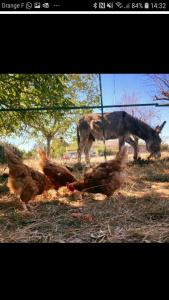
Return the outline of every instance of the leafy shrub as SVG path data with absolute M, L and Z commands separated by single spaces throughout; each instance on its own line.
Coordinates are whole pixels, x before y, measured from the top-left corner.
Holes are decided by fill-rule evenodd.
M 169 149 L 169 145 L 167 144 L 161 144 L 161 151 L 168 151 Z
M 23 155 L 23 159 L 35 159 L 37 156 L 37 150 L 36 149 L 32 149 L 32 150 L 25 152 L 24 150 Z
M 106 149 L 106 151 L 103 149 L 105 148 L 99 148 L 95 151 L 97 151 L 97 155 L 102 156 L 104 156 L 104 152 L 106 152 L 107 157 L 108 156 L 112 155 L 116 155 L 117 151 L 114 150 L 114 151 L 111 149 Z
M 54 139 L 51 144 L 51 157 L 56 158 L 64 157 L 62 156 L 65 154 L 67 150 L 67 143 L 62 139 Z

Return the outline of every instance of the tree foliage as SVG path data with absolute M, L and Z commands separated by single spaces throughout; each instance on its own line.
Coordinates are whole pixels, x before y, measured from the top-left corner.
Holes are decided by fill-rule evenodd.
M 97 84 L 97 76 L 90 74 L 10 74 L 0 74 L 0 108 L 3 109 L 25 109 L 41 107 L 56 107 L 60 110 L 29 111 L 5 112 L 1 113 L 0 125 L 1 135 L 12 134 L 22 134 L 24 130 L 29 133 L 31 137 L 40 138 L 46 140 L 48 153 L 49 155 L 51 140 L 64 134 L 77 120 L 82 113 L 82 109 L 76 110 L 68 110 L 66 107 L 98 104 L 99 100 Z M 90 109 L 85 112 L 91 111 Z

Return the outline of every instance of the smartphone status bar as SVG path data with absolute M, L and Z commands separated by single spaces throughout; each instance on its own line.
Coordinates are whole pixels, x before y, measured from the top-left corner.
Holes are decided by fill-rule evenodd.
M 24 2 L 13 2 L 9 3 L 4 1 L 0 3 L 0 11 L 168 11 L 168 2 L 125 2 L 127 3 L 115 1 L 111 2 L 95 1 L 91 1 L 87 2 L 87 0 L 83 2 L 85 3 L 79 1 L 77 2 L 69 0 L 68 2 L 62 0 L 54 2 L 30 2 L 32 1 Z

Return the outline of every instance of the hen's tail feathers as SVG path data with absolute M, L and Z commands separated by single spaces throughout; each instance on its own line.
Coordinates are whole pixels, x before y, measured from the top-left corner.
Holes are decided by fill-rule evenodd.
M 47 160 L 47 156 L 45 151 L 42 149 L 40 148 L 37 150 L 41 160 L 43 161 Z
M 126 165 L 128 161 L 128 148 L 125 146 L 121 148 L 120 152 L 116 155 L 116 159 L 121 161 L 121 166 L 126 166 Z
M 4 150 L 8 160 L 8 164 L 10 163 L 17 164 L 21 164 L 23 163 L 22 160 L 9 145 L 4 145 Z

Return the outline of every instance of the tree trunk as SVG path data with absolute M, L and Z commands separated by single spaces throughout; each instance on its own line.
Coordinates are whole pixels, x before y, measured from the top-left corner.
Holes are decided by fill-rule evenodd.
M 51 136 L 48 136 L 47 139 L 47 157 L 50 157 L 50 147 L 52 139 Z

